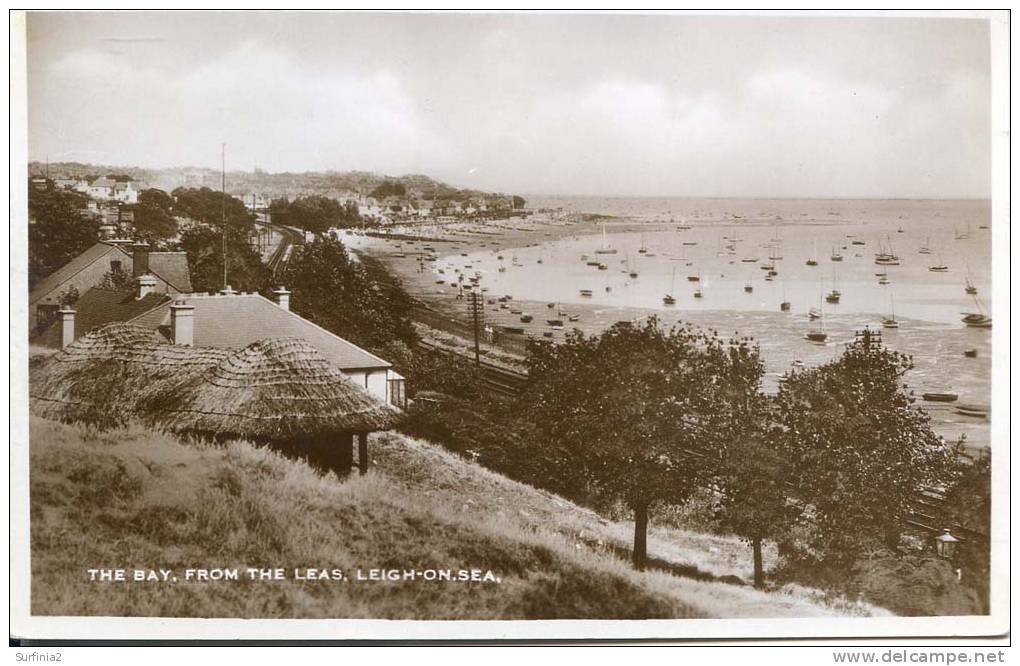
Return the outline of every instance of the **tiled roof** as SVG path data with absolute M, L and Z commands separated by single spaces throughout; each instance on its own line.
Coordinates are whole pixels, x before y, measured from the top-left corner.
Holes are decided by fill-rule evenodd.
M 29 295 L 29 302 L 34 303 L 48 295 L 62 284 L 103 257 L 110 252 L 118 252 L 128 257 L 127 253 L 117 246 L 102 242 L 98 242 L 92 246 L 53 273 L 39 281 Z
M 163 280 L 180 293 L 189 293 L 193 291 L 192 285 L 190 281 L 190 273 L 186 252 L 149 252 L 149 271 Z
M 177 300 L 183 300 L 194 307 L 194 346 L 229 348 L 242 348 L 260 339 L 291 336 L 303 339 L 342 370 L 390 367 L 390 363 L 337 336 L 292 312 L 285 310 L 259 294 L 201 295 L 179 296 Z M 169 304 L 160 327 L 166 335 L 169 325 Z
M 135 290 L 113 290 L 94 287 L 81 296 L 73 307 L 76 311 L 75 320 L 76 337 L 113 322 L 127 322 L 154 309 L 163 304 L 172 301 L 171 297 L 162 293 L 151 293 L 142 299 L 135 299 Z
M 152 293 L 141 299 L 136 299 L 134 290 L 117 290 L 95 287 L 85 292 L 72 307 L 75 311 L 75 337 L 78 338 L 92 330 L 116 322 L 127 322 L 169 303 L 172 299 L 164 293 Z M 52 340 L 55 344 L 58 340 L 53 331 L 60 324 L 56 321 L 33 338 L 40 341 Z

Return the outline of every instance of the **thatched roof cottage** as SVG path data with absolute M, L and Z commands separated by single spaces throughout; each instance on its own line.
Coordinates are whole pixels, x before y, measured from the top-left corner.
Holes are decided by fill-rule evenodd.
M 177 345 L 237 350 L 265 338 L 293 337 L 303 340 L 334 366 L 378 399 L 400 407 L 405 406 L 405 381 L 388 362 L 289 310 L 289 291 L 280 287 L 274 293 L 275 302 L 255 293 L 237 293 L 228 287 L 218 294 L 180 294 L 173 297 L 156 297 L 143 285 L 145 277 L 137 279 L 138 288 L 133 298 L 130 291 L 117 294 L 88 292 L 72 310 L 60 310 L 57 320 L 39 343 L 54 347 L 62 347 L 93 329 L 115 321 L 123 321 L 151 330 L 163 340 Z
M 363 472 L 368 468 L 367 433 L 392 428 L 401 413 L 351 380 L 304 340 L 293 338 L 265 338 L 238 350 L 168 344 L 150 329 L 128 324 L 110 324 L 75 341 L 59 353 L 32 366 L 30 382 L 31 410 L 42 417 L 107 427 L 135 420 L 166 430 L 222 438 L 243 438 L 305 457 L 320 466 L 346 473 L 353 463 L 353 440 L 358 437 L 358 466 Z

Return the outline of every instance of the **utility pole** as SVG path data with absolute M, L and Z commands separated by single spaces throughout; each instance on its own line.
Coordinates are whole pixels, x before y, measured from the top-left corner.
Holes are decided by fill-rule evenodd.
M 476 366 L 480 365 L 480 344 L 481 324 L 484 314 L 483 308 L 484 302 L 477 291 L 472 290 L 470 294 L 469 306 L 472 317 Z
M 223 289 L 226 290 L 228 283 L 227 258 L 227 237 L 225 215 L 225 143 L 221 143 L 221 221 L 222 243 L 223 273 Z

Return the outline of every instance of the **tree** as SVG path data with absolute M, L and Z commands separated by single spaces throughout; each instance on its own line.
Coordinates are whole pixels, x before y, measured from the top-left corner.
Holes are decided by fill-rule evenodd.
M 719 478 L 722 493 L 720 505 L 716 515 L 723 527 L 743 538 L 751 545 L 753 555 L 754 587 L 764 588 L 764 574 L 762 548 L 764 541 L 784 534 L 798 512 L 788 504 L 786 483 L 788 478 L 787 465 L 781 453 L 765 437 L 752 437 L 731 443 L 728 448 Z
M 903 524 L 912 502 L 924 487 L 940 485 L 951 472 L 953 450 L 931 429 L 928 414 L 913 406 L 901 387 L 901 377 L 912 365 L 909 357 L 883 347 L 869 334 L 848 345 L 842 356 L 833 362 L 788 376 L 776 399 L 777 428 L 774 434 L 778 449 L 790 463 L 790 479 L 800 498 L 810 507 L 814 523 L 812 547 L 820 558 L 837 563 L 852 561 L 871 549 L 897 549 Z
M 30 288 L 39 280 L 64 265 L 98 241 L 98 226 L 93 222 L 85 219 L 81 211 L 85 208 L 87 200 L 82 194 L 56 189 L 37 189 L 28 187 L 28 199 L 29 225 L 28 229 L 29 275 Z
M 128 273 L 118 264 L 114 264 L 110 271 L 106 272 L 99 286 L 105 289 L 120 290 L 126 289 L 132 286 L 133 282 L 132 276 Z
M 310 232 L 321 234 L 334 227 L 343 228 L 355 226 L 361 221 L 356 204 L 349 202 L 342 204 L 337 200 L 321 196 L 309 196 L 296 199 L 292 202 L 285 199 L 274 200 L 269 207 L 273 221 L 278 224 L 298 227 Z
M 389 180 L 385 180 L 371 191 L 370 196 L 379 199 L 391 196 L 406 196 L 406 189 L 405 185 L 397 181 Z
M 621 321 L 599 336 L 588 337 L 575 329 L 561 345 L 538 341 L 530 347 L 528 388 L 518 409 L 530 416 L 549 449 L 561 452 L 557 465 L 568 473 L 584 476 L 604 499 L 622 501 L 633 511 L 635 522 L 633 562 L 638 569 L 645 565 L 649 509 L 655 502 L 682 504 L 714 474 L 727 444 L 743 436 L 756 412 L 763 366 L 757 349 L 746 340 L 725 342 L 716 335 L 683 325 L 665 331 L 654 316 L 641 325 Z
M 526 206 L 526 201 L 524 198 L 517 195 L 512 196 L 512 205 L 514 210 L 522 209 Z
M 181 235 L 180 249 L 186 252 L 192 285 L 196 292 L 216 292 L 223 288 L 224 275 L 223 268 L 223 234 L 219 229 L 207 226 L 193 226 Z M 230 286 L 241 291 L 259 291 L 268 287 L 270 275 L 259 254 L 248 242 L 247 232 L 233 227 L 226 230 L 227 280 Z
M 338 335 L 370 349 L 380 350 L 394 340 L 413 346 L 418 340 L 410 320 L 411 300 L 399 283 L 375 263 L 366 258 L 354 262 L 343 244 L 327 236 L 320 236 L 313 242 L 296 248 L 280 281 L 292 291 L 291 308 L 297 313 Z
M 162 190 L 156 189 L 146 189 L 139 193 L 137 204 L 132 207 L 134 215 L 134 228 L 136 237 L 151 243 L 155 243 L 175 236 L 178 231 L 177 223 L 173 215 L 173 198 Z
M 227 226 L 240 230 L 249 231 L 254 223 L 256 217 L 248 211 L 243 202 L 234 197 L 206 187 L 200 188 L 177 188 L 172 193 L 175 202 L 173 209 L 177 215 L 217 227 L 221 227 L 221 220 L 225 220 Z

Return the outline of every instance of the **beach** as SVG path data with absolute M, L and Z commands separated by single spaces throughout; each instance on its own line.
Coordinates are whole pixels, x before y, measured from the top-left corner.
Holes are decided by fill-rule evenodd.
M 764 389 L 776 391 L 780 376 L 794 367 L 809 367 L 837 358 L 848 341 L 865 328 L 881 331 L 886 346 L 911 356 L 915 365 L 904 381 L 932 416 L 937 431 L 949 440 L 965 435 L 969 449 L 989 446 L 989 420 L 958 414 L 954 403 L 923 402 L 924 392 L 953 392 L 961 403 L 988 405 L 991 393 L 990 330 L 965 327 L 960 314 L 991 308 L 989 211 L 987 201 L 847 200 L 560 199 L 534 201 L 544 209 L 528 217 L 483 224 L 418 225 L 392 230 L 400 239 L 341 233 L 340 238 L 353 249 L 380 259 L 401 278 L 411 295 L 451 317 L 466 321 L 469 313 L 459 287 L 475 281 L 485 301 L 485 324 L 493 329 L 522 328 L 528 335 L 561 340 L 569 329 L 597 333 L 616 322 L 656 316 L 668 325 L 682 321 L 714 330 L 725 336 L 751 336 L 761 347 L 767 370 Z M 805 341 L 805 333 L 820 330 L 828 336 L 823 345 Z M 894 265 L 876 265 L 875 254 L 895 254 Z M 896 319 L 899 328 L 883 328 L 883 317 Z M 833 289 L 840 292 L 839 304 L 825 301 Z M 964 290 L 968 283 L 977 290 L 977 301 Z M 808 317 L 812 309 L 822 312 L 819 320 Z M 674 305 L 664 304 L 666 294 L 674 297 Z

